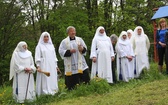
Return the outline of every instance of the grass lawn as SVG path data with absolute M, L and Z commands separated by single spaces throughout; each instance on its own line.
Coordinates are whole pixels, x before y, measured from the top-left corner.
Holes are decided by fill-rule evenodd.
M 151 66 L 149 71 L 144 71 L 144 72 L 139 79 L 135 79 L 131 80 L 127 83 L 123 82 L 119 82 L 115 84 L 110 85 L 104 80 L 97 78 L 91 81 L 90 85 L 82 85 L 76 87 L 78 88 L 72 91 L 67 91 L 65 88 L 64 81 L 62 78 L 59 82 L 59 91 L 56 95 L 52 96 L 48 95 L 38 97 L 36 101 L 32 103 L 25 103 L 25 105 L 167 105 L 168 103 L 168 77 L 165 73 L 161 74 L 160 75 L 157 71 L 157 64 L 151 62 Z M 12 100 L 12 90 L 11 86 L 4 86 L 0 88 L 0 104 L 3 105 L 13 105 L 17 104 Z
M 125 87 L 123 85 L 122 89 L 120 86 L 117 90 L 112 90 L 111 88 L 110 92 L 103 94 L 91 94 L 87 96 L 83 97 L 83 96 L 75 98 L 72 97 L 72 98 L 57 102 L 54 102 L 49 105 L 167 105 L 168 103 L 168 80 L 164 79 L 165 80 L 158 80 L 144 84 L 131 86 Z

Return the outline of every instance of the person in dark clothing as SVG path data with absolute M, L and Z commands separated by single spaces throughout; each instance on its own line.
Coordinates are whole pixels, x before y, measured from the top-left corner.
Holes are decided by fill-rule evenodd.
M 166 64 L 166 72 L 168 75 L 168 30 L 166 31 L 165 40 L 166 47 L 165 51 L 166 50 L 165 56 L 166 60 L 165 58 Z
M 118 38 L 118 36 L 114 34 L 113 33 L 110 37 L 113 48 L 115 56 L 116 54 L 115 45 L 116 45 Z M 116 61 L 114 61 L 116 60 L 112 61 L 112 69 L 113 81 L 114 83 L 117 82 L 116 73 Z

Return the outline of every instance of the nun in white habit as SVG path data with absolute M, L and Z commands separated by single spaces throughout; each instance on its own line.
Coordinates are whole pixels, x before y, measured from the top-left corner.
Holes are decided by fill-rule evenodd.
M 116 46 L 117 56 L 117 74 L 118 80 L 122 80 L 126 82 L 128 82 L 130 78 L 132 78 L 133 71 L 131 66 L 131 62 L 134 55 L 133 50 L 133 49 L 127 35 L 127 32 L 126 31 L 122 31 L 119 37 L 119 39 Z
M 135 76 L 137 79 L 140 75 L 140 74 L 144 68 L 149 69 L 148 53 L 148 51 L 150 47 L 150 42 L 147 36 L 144 32 L 143 28 L 141 26 L 137 26 L 134 31 L 135 39 L 134 37 L 133 44 L 133 48 L 135 56 L 136 67 L 135 72 Z
M 37 71 L 36 84 L 36 92 L 38 96 L 42 94 L 46 94 L 53 95 L 57 92 L 58 92 L 58 88 L 57 73 L 57 60 L 58 62 L 56 55 L 55 49 L 53 44 L 49 33 L 48 32 L 44 32 L 42 33 L 37 46 L 36 45 L 35 54 L 35 61 L 37 68 L 38 73 Z M 50 76 L 49 77 L 43 74 L 42 71 L 49 72 L 50 74 Z
M 23 41 L 22 41 L 20 42 L 19 42 L 12 55 L 11 61 L 10 64 L 10 76 L 9 80 L 11 80 L 13 77 L 13 97 L 17 103 L 24 103 L 25 99 L 29 101 L 33 101 L 35 98 L 34 80 L 33 73 L 35 73 L 36 69 L 34 65 L 34 63 L 33 59 L 32 54 L 27 48 L 27 43 Z M 28 85 L 28 89 L 27 87 Z
M 101 78 L 106 79 L 108 83 L 113 83 L 112 72 L 112 67 L 111 63 L 114 59 L 114 53 L 110 38 L 107 36 L 104 28 L 105 27 L 99 26 L 96 31 L 94 38 L 93 37 L 91 48 L 91 52 L 90 59 L 92 59 L 92 63 L 91 78 L 95 78 L 97 76 Z
M 127 31 L 128 38 L 131 44 L 132 49 L 133 47 L 133 42 L 135 35 L 134 37 L 134 33 L 133 30 L 130 29 L 128 30 Z M 135 78 L 134 77 L 135 63 L 135 58 L 133 56 L 132 61 L 130 61 L 131 66 L 130 70 L 131 68 L 130 72 L 131 70 L 130 79 L 131 79 Z

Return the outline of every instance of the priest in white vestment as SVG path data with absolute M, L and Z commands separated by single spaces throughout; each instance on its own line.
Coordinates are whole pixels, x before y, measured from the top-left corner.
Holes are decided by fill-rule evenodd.
M 141 73 L 144 68 L 149 69 L 148 53 L 150 46 L 150 42 L 147 35 L 145 34 L 143 28 L 141 26 L 137 26 L 134 30 L 134 34 L 135 36 L 133 42 L 133 48 L 135 56 L 135 63 L 136 61 L 135 65 L 136 63 L 135 77 L 137 78 L 139 77 Z
M 60 44 L 59 49 L 59 53 L 61 57 L 64 61 L 65 77 L 65 84 L 69 91 L 75 88 L 77 84 L 84 83 L 89 83 L 90 79 L 88 70 L 88 66 L 85 60 L 84 55 L 86 55 L 87 47 L 85 43 L 82 38 L 76 36 L 76 31 L 75 27 L 71 26 L 70 25 L 67 29 L 68 38 L 67 36 L 65 39 L 64 38 Z
M 111 63 L 114 59 L 114 53 L 110 38 L 107 36 L 104 28 L 105 27 L 99 26 L 96 31 L 95 35 L 92 41 L 91 50 L 90 60 L 91 59 L 92 59 L 92 63 L 91 78 L 95 78 L 97 76 L 100 78 L 106 79 L 108 83 L 113 83 L 112 71 L 112 67 Z
M 58 62 L 56 55 L 55 49 L 53 44 L 49 33 L 47 32 L 43 32 L 40 37 L 38 44 L 36 47 L 35 52 L 35 62 L 37 67 L 37 71 L 36 84 L 36 92 L 38 96 L 42 94 L 54 95 L 54 94 L 58 92 L 58 88 L 57 73 L 58 66 L 57 65 L 57 60 Z M 43 71 L 45 72 L 49 72 L 50 74 L 50 76 L 47 76 L 42 73 Z
M 13 97 L 17 103 L 24 103 L 25 100 L 29 101 L 33 101 L 36 98 L 35 95 L 34 78 L 33 73 L 35 73 L 36 69 L 34 65 L 34 63 L 33 59 L 32 54 L 27 48 L 27 43 L 23 41 L 19 42 L 12 55 L 12 56 L 10 64 L 10 76 L 9 80 L 11 80 L 13 77 Z
M 132 47 L 133 49 L 133 45 L 134 35 L 135 37 L 133 30 L 129 29 L 130 30 L 127 30 L 128 39 L 129 39 Z M 133 79 L 134 78 L 135 64 L 135 58 L 133 57 L 131 62 L 130 60 L 131 65 L 131 69 L 130 67 L 131 71 L 134 71 L 130 73 L 133 73 L 130 75 L 130 79 Z
M 119 37 L 119 39 L 116 46 L 117 56 L 117 74 L 118 80 L 122 80 L 123 81 L 128 82 L 130 78 L 131 78 L 134 71 L 132 69 L 132 62 L 131 62 L 133 57 L 134 57 L 133 49 L 131 45 L 130 40 L 128 38 L 127 33 L 126 31 L 122 31 Z

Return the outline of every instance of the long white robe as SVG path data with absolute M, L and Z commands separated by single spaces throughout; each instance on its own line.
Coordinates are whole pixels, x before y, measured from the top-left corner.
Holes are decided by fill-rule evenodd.
M 131 72 L 130 77 L 130 79 L 132 79 L 134 78 L 135 64 L 135 54 L 134 57 L 133 57 L 131 62 L 130 60 L 130 67 L 131 65 L 130 69 L 132 70 L 129 70 L 134 72 Z M 128 32 L 131 33 L 131 38 L 129 39 L 131 44 L 132 50 L 133 48 L 133 41 L 135 36 L 133 31 L 130 29 L 128 31 L 127 29 L 127 34 Z
M 35 57 L 36 65 L 40 67 L 42 71 L 50 72 L 50 76 L 48 77 L 42 73 L 37 72 L 36 83 L 36 91 L 38 96 L 42 94 L 49 94 L 54 95 L 57 91 L 58 93 L 58 88 L 57 73 L 57 69 L 56 71 L 57 65 L 57 60 L 56 56 L 55 49 L 50 49 L 49 47 L 54 45 L 48 44 L 41 44 L 37 45 L 35 53 Z
M 58 92 L 58 88 L 57 73 L 57 60 L 58 62 L 56 55 L 55 49 L 53 44 L 49 33 L 48 32 L 44 32 L 42 33 L 37 46 L 36 45 L 35 56 L 35 62 L 37 66 L 39 66 L 41 70 L 46 72 L 50 72 L 50 76 L 48 78 L 45 74 L 38 72 L 37 71 L 36 84 L 36 92 L 38 96 L 42 94 L 48 94 L 53 95 Z M 44 42 L 44 36 L 48 36 L 49 39 L 47 43 Z
M 78 59 L 79 61 L 78 56 L 79 53 L 77 40 L 78 40 L 81 46 L 85 47 L 87 50 L 87 47 L 82 38 L 76 36 L 75 38 L 76 40 L 72 40 L 70 41 L 69 35 L 68 37 L 63 40 L 62 41 L 60 44 L 59 49 L 59 53 L 61 57 L 64 61 L 64 67 L 68 66 L 68 62 L 65 62 L 69 60 L 66 60 L 70 58 L 71 60 L 71 69 L 70 69 L 72 72 L 72 74 L 77 74 L 78 72 Z M 87 53 L 83 53 L 85 54 L 82 54 L 82 70 L 86 70 L 88 67 L 88 66 L 85 60 L 84 55 Z M 67 50 L 71 50 L 69 49 L 76 49 L 76 53 L 74 53 L 69 57 L 64 57 L 65 54 Z M 71 43 L 67 44 L 67 41 Z
M 98 73 L 98 77 L 102 78 L 107 80 L 108 83 L 113 83 L 112 72 L 111 57 L 114 57 L 114 53 L 110 38 L 108 36 L 105 40 L 101 40 L 101 38 L 94 38 L 92 42 L 91 53 L 90 58 L 93 59 L 91 58 L 96 57 L 97 59 L 96 63 L 92 62 L 91 78 L 97 77 L 96 76 L 96 72 Z
M 14 64 L 14 69 L 13 86 L 13 97 L 16 101 L 16 102 L 20 103 L 24 103 L 24 102 L 26 95 L 26 89 L 27 91 L 27 96 L 26 100 L 32 101 L 36 98 L 35 95 L 34 78 L 33 74 L 36 70 L 36 68 L 34 66 L 34 62 L 32 56 L 25 58 L 21 58 L 18 53 L 19 52 L 14 52 L 13 56 Z M 27 67 L 28 67 L 32 68 L 33 72 L 33 73 L 30 74 L 30 77 L 28 81 L 29 73 L 25 73 L 25 70 L 23 70 Z M 27 83 L 28 85 L 28 91 L 27 88 Z M 29 80 L 29 84 L 28 82 Z
M 148 71 L 149 67 L 148 55 L 148 51 L 150 47 L 150 43 L 148 38 L 146 34 L 144 34 L 143 28 L 139 26 L 135 28 L 134 33 L 135 33 L 134 42 L 133 46 L 135 55 L 136 68 L 136 72 L 135 77 L 139 77 L 140 75 L 140 74 L 145 67 Z M 138 28 L 141 28 L 142 30 L 142 31 L 141 35 L 138 35 L 137 32 Z
M 122 40 L 122 35 L 126 35 L 127 33 L 124 31 L 122 31 L 120 36 L 119 38 L 119 42 L 118 40 L 116 48 L 117 54 L 117 74 L 118 80 L 122 79 L 123 81 L 128 82 L 131 77 L 132 79 L 134 72 L 132 68 L 132 61 L 130 61 L 125 57 L 128 56 L 132 56 L 132 57 L 134 56 L 133 49 L 129 40 L 128 39 Z

